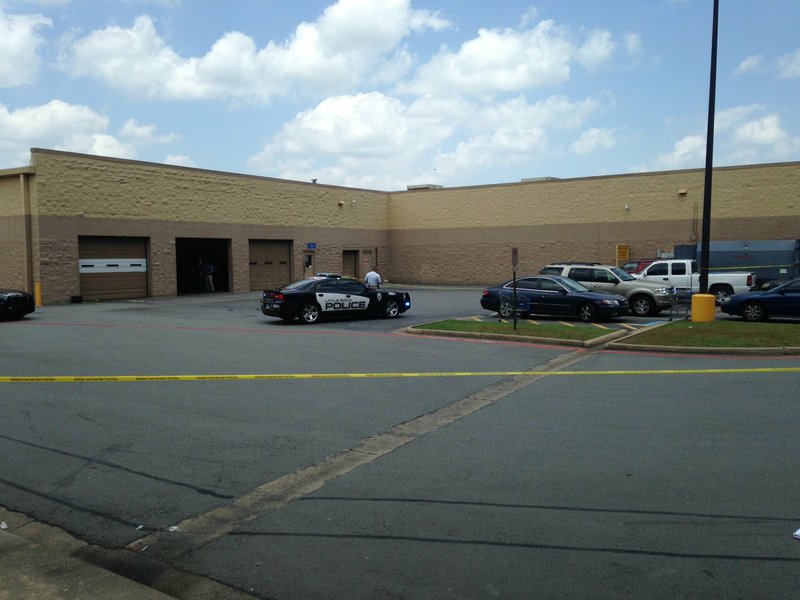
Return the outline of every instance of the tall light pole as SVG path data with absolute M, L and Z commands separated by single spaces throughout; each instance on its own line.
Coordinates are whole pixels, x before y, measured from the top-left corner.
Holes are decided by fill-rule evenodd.
M 700 294 L 708 294 L 708 281 L 710 234 L 712 183 L 715 106 L 716 72 L 719 0 L 714 0 L 713 9 L 712 41 L 709 97 L 706 154 L 702 226 L 699 289 Z

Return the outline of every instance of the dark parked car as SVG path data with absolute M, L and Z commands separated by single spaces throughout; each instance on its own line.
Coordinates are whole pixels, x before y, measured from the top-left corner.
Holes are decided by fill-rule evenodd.
M 389 318 L 396 318 L 411 307 L 411 298 L 407 292 L 383 290 L 366 286 L 358 280 L 342 277 L 317 276 L 300 280 L 274 290 L 263 290 L 260 308 L 263 314 L 280 318 L 288 321 L 298 318 L 305 323 L 316 323 L 321 317 L 381 316 Z
M 517 311 L 519 315 L 526 316 L 531 314 L 570 317 L 576 317 L 586 322 L 600 320 L 607 320 L 614 317 L 624 315 L 628 312 L 628 304 L 625 297 L 615 294 L 591 291 L 583 285 L 569 278 L 553 275 L 524 276 L 517 279 Z M 497 286 L 483 290 L 481 305 L 485 309 L 497 312 L 502 317 L 507 318 L 513 315 L 513 280 L 509 280 Z
M 0 289 L 0 319 L 8 320 L 9 319 L 20 319 L 29 314 L 35 312 L 35 304 L 34 297 L 30 294 L 23 291 Z
M 726 298 L 721 305 L 721 311 L 734 316 L 739 316 L 749 321 L 762 321 L 770 318 L 791 317 L 800 318 L 800 277 L 764 291 L 753 291 L 733 295 Z

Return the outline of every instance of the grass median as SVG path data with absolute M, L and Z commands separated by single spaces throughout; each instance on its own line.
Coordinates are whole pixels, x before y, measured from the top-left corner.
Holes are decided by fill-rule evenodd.
M 640 332 L 630 332 L 629 336 L 620 340 L 628 344 L 685 347 L 730 348 L 771 348 L 800 347 L 800 323 L 753 323 L 731 319 L 700 323 L 689 320 L 678 320 Z M 587 326 L 574 326 L 558 323 L 534 323 L 523 320 L 518 321 L 516 331 L 511 322 L 500 321 L 445 320 L 416 326 L 413 329 L 484 334 L 497 334 L 523 337 L 585 341 L 609 334 L 610 330 Z
M 755 323 L 734 319 L 729 319 L 706 322 L 694 322 L 690 320 L 679 320 L 648 330 L 625 339 L 625 343 L 644 345 L 654 345 L 684 347 L 698 347 L 719 348 L 800 347 L 800 323 Z

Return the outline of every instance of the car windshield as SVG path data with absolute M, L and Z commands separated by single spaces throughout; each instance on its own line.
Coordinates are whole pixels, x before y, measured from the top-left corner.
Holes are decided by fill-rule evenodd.
M 558 281 L 571 292 L 585 292 L 590 291 L 587 287 L 580 283 L 574 280 L 567 278 L 563 278 Z
M 630 274 L 630 273 L 621 268 L 615 268 L 617 267 L 611 269 L 612 272 L 623 281 L 632 281 L 637 279 Z

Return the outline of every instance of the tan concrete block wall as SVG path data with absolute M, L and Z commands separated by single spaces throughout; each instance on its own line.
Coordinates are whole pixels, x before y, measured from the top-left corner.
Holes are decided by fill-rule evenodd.
M 698 206 L 702 215 L 704 188 L 704 170 L 625 175 L 473 187 L 390 193 L 392 203 L 389 215 L 389 228 L 393 230 L 410 230 L 447 228 L 496 227 L 599 223 L 614 223 L 625 221 L 691 220 Z M 800 163 L 716 169 L 713 176 L 712 219 L 757 217 L 797 216 L 800 212 Z M 680 195 L 678 190 L 686 190 L 686 195 Z
M 12 241 L 4 240 L 0 235 L 0 288 L 13 289 L 28 291 L 26 264 L 26 256 L 24 242 L 20 241 Z M 4 229 L 10 219 L 0 219 L 0 229 Z
M 24 215 L 24 207 L 21 194 L 21 186 L 18 176 L 9 176 L 0 178 L 0 219 L 5 219 L 11 217 L 18 217 Z M 0 230 L 0 235 L 2 235 L 2 230 Z
M 177 295 L 176 250 L 175 238 L 151 238 L 149 242 L 148 267 L 148 287 L 150 296 L 156 296 Z
M 41 284 L 42 304 L 48 304 L 68 302 L 70 297 L 80 295 L 80 285 L 78 265 L 79 250 L 77 237 L 73 240 L 40 238 L 38 246 L 39 255 L 38 268 L 34 273 L 34 280 Z
M 230 240 L 229 268 L 231 291 L 240 293 L 249 291 L 249 239 L 293 240 L 292 265 L 292 279 L 303 276 L 302 256 L 308 242 L 317 241 L 315 270 L 342 272 L 342 250 L 377 250 L 382 264 L 388 264 L 388 250 L 385 232 L 291 227 L 242 226 L 229 224 L 177 223 L 136 220 L 69 217 L 45 217 L 38 220 L 37 237 L 41 252 L 41 264 L 35 273 L 36 281 L 41 283 L 43 303 L 47 304 L 68 302 L 71 296 L 79 295 L 78 250 L 78 237 L 82 235 L 103 236 L 127 236 L 148 238 L 148 287 L 150 296 L 173 295 L 177 294 L 176 251 L 175 237 L 221 238 Z
M 511 247 L 518 247 L 521 271 L 535 272 L 549 262 L 563 261 L 615 262 L 617 244 L 629 245 L 631 258 L 654 257 L 658 251 L 671 251 L 676 244 L 696 243 L 702 232 L 704 170 L 620 176 L 392 193 L 390 213 L 390 243 L 393 255 L 392 274 L 396 279 L 413 283 L 437 282 L 487 284 L 511 277 Z M 800 163 L 716 169 L 713 180 L 711 238 L 716 239 L 800 239 Z
M 442 283 L 488 285 L 511 277 L 511 248 L 518 247 L 519 273 L 535 273 L 548 263 L 568 261 L 584 261 L 616 264 L 616 244 L 628 244 L 631 258 L 647 258 L 656 256 L 659 251 L 672 251 L 675 245 L 697 243 L 692 231 L 700 228 L 700 222 L 665 220 L 658 222 L 635 222 L 599 224 L 554 225 L 405 231 L 393 231 L 390 236 L 392 253 L 392 275 L 396 280 L 411 283 Z M 788 217 L 726 219 L 719 221 L 711 234 L 726 239 L 795 239 L 800 229 L 800 216 Z
M 28 290 L 28 281 L 26 239 L 25 231 L 26 223 L 25 212 L 20 175 L 0 178 L 0 288 L 6 288 Z
M 288 226 L 317 226 L 329 228 L 367 229 L 384 230 L 388 216 L 388 196 L 384 193 L 226 173 L 65 153 L 38 150 L 33 152 L 33 162 L 37 169 L 36 182 L 40 215 L 67 216 L 184 222 L 233 224 L 276 224 Z
M 231 239 L 230 270 L 232 292 L 249 290 L 249 239 L 291 240 L 293 279 L 303 275 L 302 256 L 309 242 L 317 243 L 314 270 L 341 272 L 343 250 L 377 251 L 378 267 L 385 279 L 400 283 L 494 283 L 510 276 L 511 247 L 519 248 L 520 272 L 535 272 L 550 261 L 581 260 L 614 263 L 616 244 L 629 244 L 632 258 L 650 257 L 677 244 L 694 243 L 701 232 L 703 170 L 626 175 L 421 191 L 384 193 L 48 151 L 35 151 L 32 158 L 37 170 L 31 190 L 34 279 L 42 282 L 45 301 L 64 301 L 78 293 L 77 235 L 130 235 L 150 238 L 150 294 L 175 294 L 175 237 L 199 237 Z M 800 239 L 800 163 L 715 169 L 712 226 L 712 239 Z
M 230 265 L 231 291 L 238 292 L 249 291 L 249 239 L 293 240 L 292 270 L 296 277 L 302 276 L 302 252 L 308 242 L 316 241 L 318 245 L 317 270 L 342 270 L 342 250 L 386 247 L 386 223 L 388 216 L 388 197 L 386 193 L 174 167 L 49 151 L 34 151 L 32 158 L 38 169 L 32 192 L 32 209 L 38 227 L 34 245 L 40 244 L 44 261 L 36 270 L 35 277 L 42 285 L 44 303 L 63 302 L 78 294 L 77 239 L 80 235 L 133 236 L 149 238 L 149 293 L 155 296 L 176 294 L 175 237 L 231 239 Z

